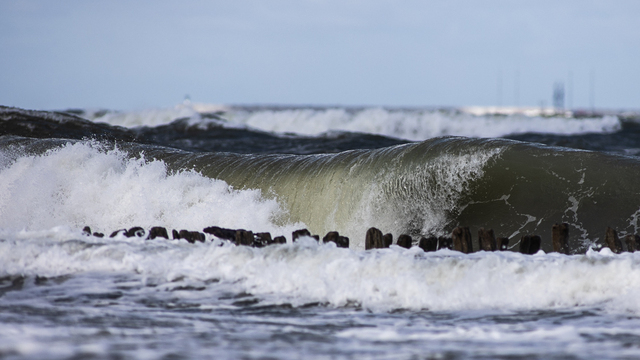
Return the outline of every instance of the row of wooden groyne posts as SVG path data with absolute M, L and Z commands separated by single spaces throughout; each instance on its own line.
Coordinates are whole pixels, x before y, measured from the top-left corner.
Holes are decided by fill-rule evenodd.
M 241 246 L 263 247 L 274 244 L 286 244 L 286 239 L 283 235 L 272 238 L 270 233 L 266 232 L 255 233 L 242 229 L 230 229 L 213 226 L 205 228 L 202 232 L 185 230 L 172 230 L 172 238 L 176 240 L 183 239 L 191 243 L 204 242 L 208 234 Z M 474 252 L 471 233 L 468 227 L 456 227 L 449 236 L 437 236 L 421 237 L 417 242 L 417 246 L 427 252 L 443 249 L 449 249 L 465 253 L 470 253 Z M 635 252 L 640 245 L 640 235 L 628 235 L 624 236 L 625 249 L 622 242 L 613 228 L 607 227 L 605 234 L 603 246 L 608 247 L 615 253 L 620 253 L 624 251 Z M 508 249 L 509 243 L 509 238 L 503 237 L 495 237 L 493 229 L 479 228 L 478 233 L 478 249 L 482 251 L 503 251 Z M 169 235 L 165 227 L 153 227 L 147 232 L 141 227 L 133 227 L 129 229 L 120 229 L 110 234 L 111 239 L 121 234 L 127 237 L 146 237 L 147 241 L 159 238 L 169 239 Z M 388 248 L 393 244 L 393 235 L 389 233 L 385 234 L 374 226 L 366 231 L 365 244 L 365 249 Z M 558 253 L 569 254 L 570 250 L 568 245 L 569 227 L 567 223 L 552 225 L 552 237 L 553 251 Z M 519 243 L 519 252 L 525 254 L 534 254 L 540 250 L 541 244 L 541 237 L 537 235 L 523 235 Z M 322 239 L 322 243 L 333 242 L 339 247 L 349 248 L 349 238 L 341 235 L 336 231 L 330 231 Z M 410 248 L 415 244 L 411 235 L 403 234 L 397 238 L 396 245 L 405 248 Z M 303 236 L 308 236 L 320 241 L 319 235 L 312 235 L 306 228 L 292 232 L 292 240 L 294 241 Z M 104 237 L 103 233 L 92 233 L 90 227 L 86 226 L 83 230 L 83 234 Z

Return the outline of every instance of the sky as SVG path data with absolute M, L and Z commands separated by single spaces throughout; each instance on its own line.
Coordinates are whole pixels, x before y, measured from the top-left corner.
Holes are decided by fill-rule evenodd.
M 0 5 L 0 105 L 37 109 L 97 108 L 127 110 L 176 106 L 188 95 L 193 102 L 219 104 L 253 104 L 435 107 L 439 106 L 551 106 L 554 83 L 564 84 L 566 106 L 574 108 L 640 109 L 640 0 L 537 0 L 533 1 L 469 0 L 416 1 L 282 0 L 261 1 L 243 0 L 223 1 L 185 0 L 177 1 L 69 0 L 1 0 Z

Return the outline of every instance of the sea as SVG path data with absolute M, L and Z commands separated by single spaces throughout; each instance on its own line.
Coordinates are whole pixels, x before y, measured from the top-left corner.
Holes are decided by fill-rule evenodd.
M 640 113 L 632 111 L 579 111 L 527 108 L 404 108 L 384 107 L 219 105 L 184 102 L 172 107 L 124 111 L 109 109 L 64 109 L 53 111 L 0 107 L 0 359 L 616 359 L 640 359 L 640 254 L 624 241 L 640 231 Z M 433 252 L 418 246 L 421 237 L 448 237 L 455 227 L 469 227 L 475 252 L 464 253 L 445 247 Z M 285 237 L 287 243 L 248 247 L 203 231 L 212 226 Z M 510 239 L 503 251 L 479 251 L 479 229 L 493 229 L 495 236 Z M 393 237 L 391 246 L 365 250 L 365 234 L 372 226 Z M 552 226 L 568 224 L 568 252 L 553 252 Z M 533 255 L 519 252 L 524 235 L 539 235 L 542 246 Z M 332 230 L 349 239 L 348 249 L 322 239 Z M 173 229 L 203 233 L 203 242 L 173 237 Z M 614 249 L 604 239 L 608 227 L 616 231 L 622 248 Z M 414 239 L 410 249 L 396 245 L 397 238 L 405 233 Z M 169 238 L 148 236 L 152 227 L 166 227 Z M 307 229 L 311 235 L 293 239 L 294 230 Z M 133 234 L 120 229 L 143 228 Z

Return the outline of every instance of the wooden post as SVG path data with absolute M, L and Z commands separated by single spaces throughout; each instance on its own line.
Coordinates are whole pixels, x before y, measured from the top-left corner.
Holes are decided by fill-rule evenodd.
M 152 240 L 158 237 L 164 237 L 162 238 L 168 239 L 169 237 L 166 228 L 162 227 L 152 227 L 149 232 L 148 238 L 146 239 Z
M 468 227 L 456 227 L 452 232 L 451 236 L 453 244 L 453 250 L 459 251 L 465 253 L 472 253 L 473 251 L 472 240 L 470 231 Z
M 388 233 L 383 236 L 383 244 L 385 248 L 389 248 L 393 241 L 393 235 L 390 233 Z
M 343 248 L 349 248 L 349 238 L 344 236 L 340 236 L 337 243 L 337 246 Z
M 520 247 L 520 253 L 527 254 L 531 255 L 537 253 L 540 249 L 541 244 L 541 240 L 540 236 L 534 235 L 525 235 L 521 238 Z
M 236 231 L 237 230 L 231 229 L 222 228 L 215 226 L 211 226 L 213 227 L 208 227 L 204 229 L 203 230 L 204 233 L 207 233 L 212 235 L 218 238 L 223 239 L 234 241 L 235 241 Z
M 552 233 L 553 251 L 558 252 L 564 254 L 569 254 L 568 240 L 569 234 L 569 225 L 566 223 L 559 224 L 555 223 L 552 228 Z
M 399 236 L 397 240 L 397 245 L 401 247 L 409 249 L 412 245 L 412 238 L 411 236 L 406 234 L 403 234 Z
M 145 230 L 141 227 L 137 226 L 129 229 L 125 234 L 125 236 L 130 237 L 143 237 L 145 234 Z
M 605 246 L 608 246 L 611 250 L 613 252 L 617 254 L 621 253 L 622 251 L 622 246 L 621 242 L 618 237 L 617 232 L 617 231 L 610 227 L 607 227 L 605 237 Z
M 503 251 L 507 250 L 509 242 L 509 238 L 502 237 L 498 237 L 496 240 L 496 246 L 497 250 L 502 251 Z
M 255 236 L 254 246 L 257 247 L 262 247 L 273 244 L 273 240 L 270 233 L 268 232 L 263 232 L 261 233 L 256 233 Z
M 296 242 L 295 241 L 300 237 L 305 236 L 311 236 L 311 233 L 307 230 L 309 229 L 301 229 L 292 232 L 292 241 Z
M 437 250 L 438 242 L 438 238 L 434 236 L 429 236 L 431 237 L 423 237 L 419 240 L 419 244 L 418 245 L 423 251 L 428 252 L 432 252 Z
M 323 239 L 323 243 L 332 242 L 333 242 L 338 246 L 336 247 L 347 248 L 349 247 L 349 238 L 342 236 L 340 236 L 338 232 L 334 231 L 332 231 L 327 233 L 327 234 Z
M 251 231 L 241 230 L 237 230 L 236 232 L 235 241 L 236 245 L 253 246 L 254 240 L 254 236 L 252 232 Z
M 443 249 L 448 249 L 452 250 L 453 248 L 453 241 L 451 237 L 441 236 L 439 237 L 438 238 L 438 250 Z
M 337 243 L 337 239 L 338 240 L 340 235 L 339 234 L 337 231 L 329 231 L 323 238 L 323 243 L 332 242 Z
M 541 237 L 537 235 L 532 235 L 531 238 L 530 242 L 530 246 L 529 250 L 530 254 L 534 254 L 538 252 L 540 250 L 541 246 Z
M 627 246 L 627 251 L 629 252 L 633 252 L 637 251 L 638 247 L 640 244 L 640 236 L 631 234 L 630 234 L 625 237 L 625 241 Z
M 178 239 L 183 239 L 189 242 L 190 243 L 195 243 L 196 241 L 203 242 L 205 241 L 205 236 L 204 234 L 197 231 L 191 231 L 183 229 L 179 233 L 174 231 L 173 236 L 174 234 L 174 239 L 176 239 L 176 232 L 178 235 Z
M 372 227 L 367 230 L 366 234 L 365 243 L 365 250 L 377 248 L 384 248 L 383 235 L 379 229 Z
M 112 234 L 108 237 L 112 238 L 118 235 L 119 234 L 126 234 L 127 230 L 128 229 L 119 229 L 121 230 L 117 230 L 111 233 Z
M 482 227 L 478 230 L 478 238 L 479 250 L 490 251 L 496 251 L 496 242 L 494 233 L 493 229 L 486 229 Z

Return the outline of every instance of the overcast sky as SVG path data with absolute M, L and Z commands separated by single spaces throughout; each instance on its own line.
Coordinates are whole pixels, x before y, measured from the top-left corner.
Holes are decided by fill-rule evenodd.
M 87 108 L 134 109 L 175 106 L 188 94 L 194 102 L 234 104 L 282 104 L 408 106 L 524 105 L 550 105 L 554 82 L 564 82 L 567 106 L 608 108 L 640 108 L 640 0 L 466 1 L 345 1 L 241 1 L 169 1 L 165 0 L 145 1 L 60 1 L 0 0 L 0 105 L 39 109 Z

